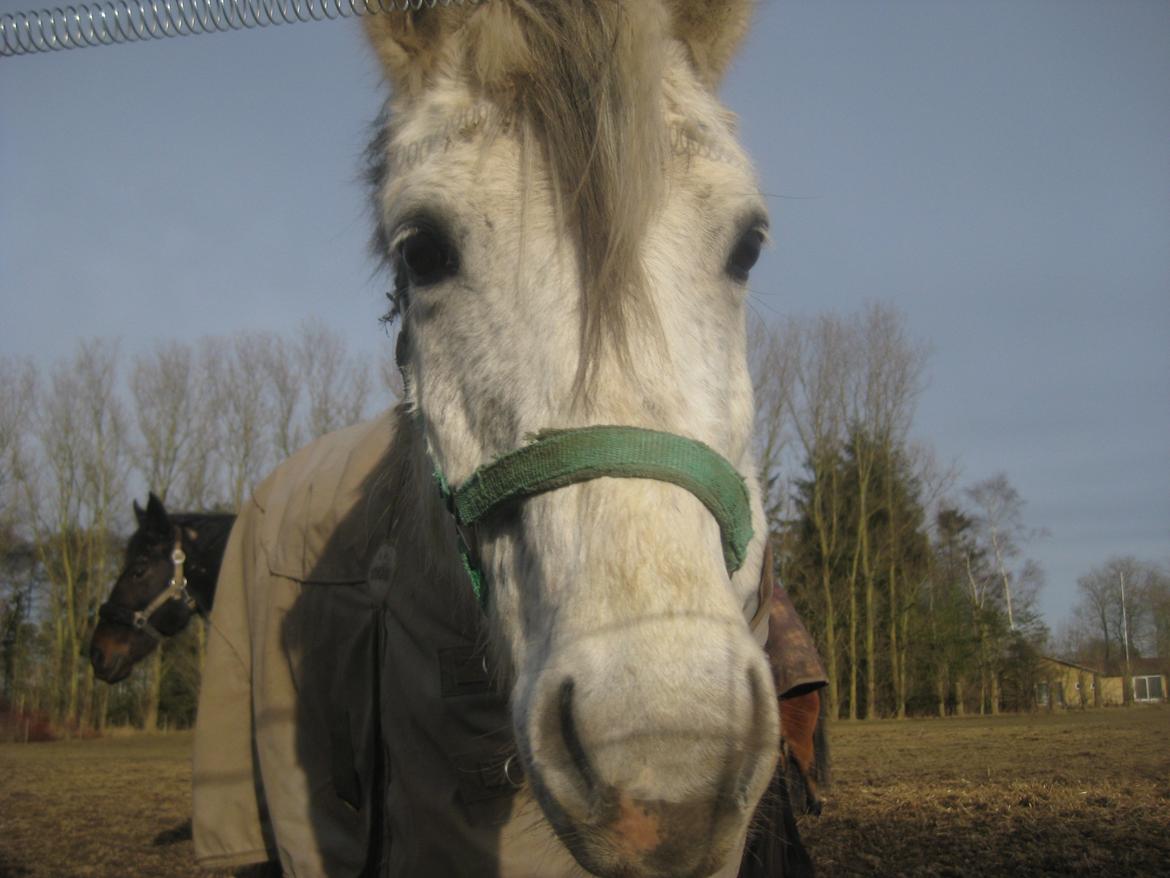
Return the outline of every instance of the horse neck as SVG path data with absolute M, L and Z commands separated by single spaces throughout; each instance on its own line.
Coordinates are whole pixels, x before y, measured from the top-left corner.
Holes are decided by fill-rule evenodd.
M 172 521 L 180 527 L 193 529 L 197 535 L 194 540 L 184 540 L 184 550 L 187 556 L 184 572 L 189 590 L 193 596 L 201 613 L 207 613 L 213 604 L 218 576 L 228 536 L 235 519 L 234 515 L 212 515 L 192 513 L 172 515 Z

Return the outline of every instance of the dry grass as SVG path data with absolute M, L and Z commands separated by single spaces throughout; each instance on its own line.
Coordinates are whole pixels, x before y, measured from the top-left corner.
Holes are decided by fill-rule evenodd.
M 1073 875 L 1136 876 L 1170 875 L 1170 707 L 1156 707 L 987 718 L 839 723 L 830 731 L 834 780 L 823 817 L 801 820 L 801 829 L 822 875 L 1007 876 Z
M 1170 707 L 1017 717 L 840 724 L 832 728 L 834 780 L 822 818 L 802 818 L 802 829 L 822 875 L 1019 876 L 1054 875 L 1170 875 Z M 39 878 L 206 875 L 191 866 L 192 844 L 183 830 L 189 811 L 190 735 L 176 734 L 30 745 L 0 745 L 0 876 Z
M 206 876 L 192 865 L 192 846 L 189 836 L 191 735 L 186 733 L 47 743 L 0 745 L 0 876 L 18 878 L 104 878 L 108 876 Z

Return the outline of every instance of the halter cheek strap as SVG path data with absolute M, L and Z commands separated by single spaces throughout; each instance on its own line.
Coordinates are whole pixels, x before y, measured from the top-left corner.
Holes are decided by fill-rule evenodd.
M 99 618 L 116 623 L 126 625 L 147 634 L 156 640 L 161 640 L 165 636 L 150 623 L 151 616 L 170 600 L 182 600 L 191 611 L 197 610 L 197 604 L 187 587 L 187 582 L 184 572 L 186 556 L 182 548 L 182 536 L 180 528 L 175 526 L 175 540 L 171 556 L 173 573 L 167 587 L 152 599 L 144 609 L 135 611 L 105 602 L 99 609 Z

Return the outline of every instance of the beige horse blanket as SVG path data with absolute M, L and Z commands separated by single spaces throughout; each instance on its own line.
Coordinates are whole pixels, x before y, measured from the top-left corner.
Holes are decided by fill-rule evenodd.
M 193 828 L 197 863 L 217 870 L 278 859 L 286 876 L 499 876 L 509 878 L 582 874 L 516 781 L 507 697 L 493 686 L 484 654 L 479 612 L 453 547 L 454 532 L 429 533 L 404 517 L 397 499 L 430 475 L 417 471 L 422 449 L 405 413 L 397 411 L 321 438 L 282 463 L 255 491 L 238 516 L 223 561 L 211 623 L 195 739 Z M 811 640 L 780 590 L 783 602 L 785 660 L 777 665 L 777 683 L 793 692 L 823 685 L 824 674 Z M 752 627 L 763 647 L 774 597 L 768 576 Z M 425 545 L 451 545 L 450 553 L 425 553 Z

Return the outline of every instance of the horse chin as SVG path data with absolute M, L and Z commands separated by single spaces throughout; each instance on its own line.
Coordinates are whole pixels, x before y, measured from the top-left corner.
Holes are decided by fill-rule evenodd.
M 114 653 L 107 657 L 103 655 L 99 658 L 96 651 L 91 657 L 91 662 L 96 678 L 108 684 L 115 684 L 127 678 L 131 673 L 134 663 L 126 653 Z
M 539 765 L 533 764 L 523 741 L 520 748 L 530 790 L 555 833 L 579 865 L 590 874 L 605 878 L 701 878 L 721 871 L 739 851 L 746 836 L 751 807 L 742 798 L 733 803 L 726 795 L 692 802 L 673 802 L 637 799 L 611 787 L 599 792 L 585 793 L 571 808 L 553 794 Z
M 702 878 L 719 872 L 738 851 L 746 833 L 735 824 L 743 822 L 712 802 L 677 803 L 637 800 L 611 790 L 592 813 L 585 820 L 576 821 L 569 817 L 536 777 L 532 785 L 536 797 L 558 837 L 579 865 L 590 874 L 604 878 Z
M 130 676 L 133 666 L 130 662 L 125 661 L 118 664 L 114 667 L 106 670 L 104 673 L 95 671 L 95 676 L 104 682 L 111 685 L 118 683 Z

